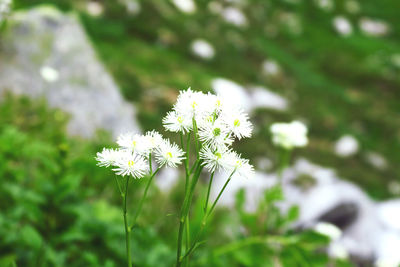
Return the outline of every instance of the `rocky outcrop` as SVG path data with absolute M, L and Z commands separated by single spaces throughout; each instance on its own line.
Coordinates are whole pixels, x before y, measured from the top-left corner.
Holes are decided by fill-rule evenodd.
M 52 7 L 44 6 L 27 11 L 14 13 L 10 16 L 6 30 L 0 35 L 0 96 L 6 89 L 16 94 L 24 94 L 35 98 L 42 97 L 46 98 L 50 106 L 59 108 L 71 114 L 68 130 L 70 134 L 91 137 L 99 127 L 108 130 L 115 136 L 123 131 L 139 129 L 135 119 L 135 108 L 124 100 L 115 82 L 98 59 L 77 17 L 72 14 L 64 14 Z

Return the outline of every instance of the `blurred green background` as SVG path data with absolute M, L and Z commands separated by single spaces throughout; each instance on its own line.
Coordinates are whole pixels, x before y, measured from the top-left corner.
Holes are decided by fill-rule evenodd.
M 300 0 L 196 1 L 196 10 L 190 14 L 182 11 L 170 1 L 154 0 L 133 1 L 141 10 L 128 13 L 126 1 L 109 0 L 90 2 L 100 9 L 96 14 L 88 11 L 89 0 L 18 0 L 13 3 L 13 12 L 30 9 L 38 5 L 49 4 L 65 12 L 72 12 L 78 16 L 98 56 L 117 83 L 124 97 L 137 107 L 137 117 L 143 130 L 155 129 L 163 133 L 161 119 L 174 102 L 178 91 L 190 86 L 196 90 L 210 91 L 213 78 L 223 77 L 244 85 L 262 85 L 284 97 L 289 101 L 289 108 L 283 111 L 259 108 L 252 113 L 251 119 L 256 128 L 253 138 L 242 142 L 235 147 L 254 162 L 260 157 L 272 159 L 273 171 L 278 155 L 269 140 L 269 124 L 278 121 L 304 120 L 310 128 L 308 148 L 294 152 L 294 158 L 304 157 L 316 163 L 336 169 L 340 176 L 357 184 L 377 201 L 397 197 L 399 192 L 390 188 L 399 183 L 400 141 L 400 3 L 396 0 L 362 0 L 312 1 Z M 4 93 L 1 98 L 0 113 L 0 266 L 121 266 L 124 262 L 124 237 L 119 199 L 110 172 L 97 167 L 93 156 L 104 146 L 112 146 L 113 139 L 109 133 L 99 130 L 95 137 L 90 139 L 67 136 L 66 131 L 68 113 L 48 107 L 46 101 Z M 284 228 L 297 217 L 295 212 L 283 217 L 271 203 L 283 197 L 277 188 L 268 191 L 257 212 L 250 214 L 242 209 L 243 196 L 239 192 L 235 212 L 224 209 L 218 211 L 206 236 L 209 241 L 194 257 L 193 266 L 275 266 L 279 260 L 285 266 L 327 266 L 328 258 L 324 253 L 314 253 L 328 241 L 323 237 L 311 232 L 295 233 Z M 184 184 L 179 184 L 168 194 L 153 186 L 138 228 L 133 234 L 134 266 L 172 266 L 174 262 L 178 212 Z M 342 158 L 335 155 L 334 144 L 341 136 L 349 134 L 356 138 L 361 148 L 354 156 Z M 235 7 L 245 14 L 246 24 L 242 26 L 230 24 L 213 9 Z M 385 21 L 388 31 L 380 36 L 363 31 L 359 21 L 367 17 Z M 198 58 L 191 50 L 191 43 L 197 39 L 207 40 L 216 51 L 211 59 Z M 231 251 L 229 245 L 249 236 L 261 236 L 266 238 Z M 372 151 L 385 159 L 385 168 L 375 168 L 365 156 Z M 352 27 L 351 33 L 340 32 L 333 21 L 345 17 Z M 130 203 L 133 208 L 143 189 L 143 182 L 136 180 Z M 279 71 L 268 73 L 262 70 L 266 60 L 276 65 Z M 193 212 L 194 222 L 202 219 Z M 339 261 L 335 266 L 351 264 Z M 0 31 L 7 32 L 7 22 Z

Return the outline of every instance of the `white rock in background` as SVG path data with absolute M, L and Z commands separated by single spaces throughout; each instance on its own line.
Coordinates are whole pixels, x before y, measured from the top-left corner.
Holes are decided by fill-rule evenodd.
M 359 149 L 359 144 L 356 138 L 350 135 L 347 135 L 343 136 L 336 142 L 335 147 L 335 154 L 341 157 L 348 157 L 353 155 L 357 153 Z
M 342 16 L 338 16 L 333 19 L 333 25 L 336 30 L 339 34 L 343 36 L 347 36 L 351 35 L 353 31 L 352 26 L 349 20 L 346 18 Z
M 180 10 L 185 13 L 190 14 L 195 12 L 196 10 L 196 6 L 194 1 L 192 0 L 172 0 L 173 4 Z
M 193 54 L 201 58 L 206 59 L 208 60 L 213 58 L 215 54 L 215 52 L 214 48 L 210 43 L 205 40 L 201 39 L 197 39 L 193 41 L 191 45 L 191 50 Z
M 400 264 L 400 255 L 399 251 L 400 245 L 400 233 L 395 233 L 390 231 L 386 231 L 381 235 L 379 240 L 377 243 L 376 256 L 377 260 L 376 261 L 375 266 L 380 267 L 398 267 Z
M 270 75 L 277 75 L 280 71 L 280 67 L 278 63 L 276 61 L 272 60 L 265 60 L 262 64 L 262 69 L 265 74 Z
M 386 35 L 389 31 L 389 25 L 386 23 L 382 21 L 377 20 L 373 20 L 369 18 L 361 18 L 359 22 L 359 26 L 362 31 L 367 35 L 374 36 L 382 36 Z
M 160 172 L 155 178 L 155 182 L 158 188 L 164 192 L 168 193 L 173 187 L 177 184 L 179 176 L 179 172 L 178 169 L 174 168 L 163 168 Z
M 233 7 L 228 7 L 223 10 L 222 10 L 221 14 L 224 20 L 229 23 L 237 26 L 242 27 L 247 25 L 247 19 L 246 17 L 240 9 Z
M 86 137 L 92 137 L 98 128 L 109 130 L 115 136 L 122 132 L 129 131 L 140 131 L 135 116 L 135 108 L 124 100 L 116 84 L 98 59 L 78 19 L 71 15 L 66 15 L 51 7 L 42 6 L 25 12 L 14 12 L 10 17 L 9 27 L 2 34 L 0 41 L 0 96 L 6 89 L 16 94 L 24 94 L 34 98 L 46 97 L 50 106 L 59 108 L 71 114 L 71 118 L 67 128 L 69 133 Z
M 281 111 L 287 110 L 288 106 L 288 102 L 285 98 L 274 92 L 264 87 L 259 86 L 257 87 L 252 88 L 251 95 L 252 108 L 266 108 Z
M 377 204 L 377 209 L 378 213 L 377 214 L 380 220 L 385 227 L 388 228 L 395 230 L 400 232 L 400 200 L 398 199 L 396 200 L 392 200 L 384 202 Z
M 212 89 L 225 100 L 235 105 L 242 107 L 245 111 L 249 112 L 252 107 L 252 100 L 250 96 L 246 91 L 244 87 L 230 80 L 222 78 L 217 78 L 211 81 L 211 85 Z

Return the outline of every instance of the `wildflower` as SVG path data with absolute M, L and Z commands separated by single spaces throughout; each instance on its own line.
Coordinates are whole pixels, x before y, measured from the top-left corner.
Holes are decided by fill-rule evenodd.
M 294 121 L 290 123 L 275 123 L 271 125 L 270 130 L 272 134 L 272 140 L 275 145 L 280 146 L 286 149 L 291 149 L 295 147 L 302 147 L 308 144 L 307 131 L 307 127 L 302 123 L 298 121 Z
M 334 241 L 339 239 L 341 237 L 342 233 L 342 232 L 339 228 L 332 224 L 323 222 L 319 222 L 319 223 L 315 225 L 314 230 L 319 233 L 328 237 L 332 240 Z
M 190 131 L 192 128 L 193 122 L 192 124 L 192 119 L 188 116 L 178 114 L 176 111 L 171 111 L 167 113 L 166 117 L 163 118 L 163 122 L 164 126 L 168 131 L 175 132 L 182 132 L 184 133 Z
M 223 120 L 227 127 L 235 137 L 236 137 L 240 140 L 242 137 L 246 137 L 246 138 L 251 136 L 253 127 L 252 126 L 248 119 L 248 115 L 241 111 L 234 111 L 230 112 L 226 110 L 223 114 Z
M 193 91 L 190 88 L 185 91 L 181 91 L 178 97 L 176 104 L 174 105 L 174 109 L 181 118 L 188 117 L 191 121 L 193 118 L 197 121 L 199 121 L 204 117 L 210 113 L 211 113 L 210 104 L 207 95 L 201 92 Z
M 198 39 L 194 41 L 193 41 L 191 45 L 191 47 L 192 53 L 201 58 L 208 60 L 213 58 L 215 54 L 215 51 L 213 46 L 208 42 L 202 39 Z
M 153 130 L 146 133 L 142 140 L 143 142 L 142 148 L 144 154 L 145 152 L 146 154 L 157 148 L 163 141 L 162 135 L 156 131 Z
M 172 167 L 176 168 L 178 164 L 181 164 L 182 160 L 186 157 L 183 157 L 184 153 L 175 143 L 171 144 L 169 140 L 165 139 L 159 146 L 156 150 L 156 152 L 155 157 L 157 162 L 161 165 L 167 165 L 168 167 Z
M 96 159 L 98 162 L 98 164 L 96 165 L 103 167 L 108 167 L 112 165 L 114 165 L 121 155 L 120 151 L 119 150 L 109 149 L 103 148 L 102 152 L 98 152 L 96 155 Z
M 137 154 L 127 150 L 123 151 L 121 151 L 121 155 L 115 163 L 116 168 L 112 170 L 115 171 L 117 175 L 121 175 L 123 176 L 130 175 L 134 178 L 142 178 L 146 174 L 148 169 L 148 165 L 145 159 L 141 156 Z
M 231 166 L 229 160 L 226 156 L 229 152 L 227 148 L 223 146 L 219 146 L 218 148 L 214 149 L 213 149 L 209 146 L 204 146 L 200 151 L 200 158 L 204 160 L 203 164 L 205 167 L 209 172 L 213 172 L 219 169 L 223 169 L 228 170 Z
M 254 177 L 254 167 L 250 164 L 248 159 L 244 159 L 238 154 L 234 152 L 232 152 L 227 155 L 230 160 L 229 160 L 235 174 L 241 177 L 250 178 Z
M 121 134 L 117 139 L 117 143 L 121 148 L 129 150 L 133 152 L 142 153 L 145 149 L 143 137 L 142 135 L 131 133 L 124 133 L 126 134 Z
M 204 123 L 199 130 L 199 140 L 203 142 L 205 143 L 203 144 L 210 146 L 215 149 L 216 148 L 220 146 L 231 145 L 233 141 L 233 140 L 228 129 L 224 123 L 219 119 L 218 119 L 213 122 Z

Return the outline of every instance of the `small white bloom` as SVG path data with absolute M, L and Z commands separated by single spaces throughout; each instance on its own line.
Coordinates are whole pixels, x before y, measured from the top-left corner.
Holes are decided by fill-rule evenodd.
M 211 111 L 210 104 L 206 95 L 203 92 L 193 91 L 189 88 L 187 90 L 181 91 L 179 95 L 176 103 L 173 108 L 179 116 L 186 117 L 190 118 L 191 121 L 193 117 L 196 121 L 200 121 L 204 116 L 208 115 Z
M 204 160 L 203 164 L 205 167 L 209 172 L 213 172 L 220 169 L 229 170 L 230 170 L 232 166 L 232 162 L 229 162 L 230 157 L 226 157 L 231 153 L 226 147 L 221 146 L 214 149 L 209 146 L 204 146 L 200 151 L 200 158 Z
M 178 164 L 182 164 L 181 163 L 184 158 L 185 160 L 184 153 L 175 143 L 171 144 L 169 140 L 168 141 L 167 139 L 162 142 L 156 150 L 156 152 L 155 156 L 156 160 L 161 166 L 165 164 L 169 167 L 177 167 Z
M 97 152 L 96 157 L 95 159 L 99 162 L 98 163 L 97 165 L 103 167 L 108 167 L 115 164 L 117 160 L 121 157 L 121 151 L 113 149 L 111 149 L 103 148 L 102 152 Z
M 358 152 L 359 148 L 359 144 L 357 140 L 354 136 L 350 135 L 343 135 L 335 144 L 335 154 L 341 157 L 348 157 L 354 155 Z
M 371 36 L 381 36 L 386 35 L 389 31 L 389 25 L 383 21 L 375 20 L 368 18 L 361 18 L 359 22 L 359 26 L 364 33 Z
M 142 140 L 144 142 L 143 147 L 143 153 L 149 153 L 153 150 L 157 148 L 163 141 L 162 135 L 156 131 L 152 130 L 154 131 L 150 131 L 145 134 Z
M 43 66 L 40 70 L 40 73 L 43 79 L 48 82 L 51 83 L 56 82 L 59 78 L 59 72 L 55 69 L 51 67 L 47 66 Z
M 96 17 L 102 15 L 104 11 L 104 8 L 102 4 L 96 1 L 89 1 L 86 8 L 88 13 L 92 16 Z
M 240 140 L 242 137 L 247 138 L 251 136 L 253 127 L 249 120 L 248 119 L 248 115 L 242 111 L 238 110 L 238 111 L 233 110 L 229 111 L 230 110 L 225 110 L 222 114 L 222 118 L 223 122 L 227 127 L 232 134 Z
M 194 41 L 193 41 L 191 45 L 191 51 L 197 56 L 204 59 L 211 59 L 214 57 L 215 53 L 215 51 L 212 45 L 208 42 L 202 39 L 198 39 Z
M 255 173 L 254 171 L 254 167 L 250 164 L 248 159 L 244 159 L 238 154 L 234 152 L 230 152 L 229 154 L 228 152 L 227 158 L 229 158 L 230 163 L 233 168 L 234 172 L 235 170 L 235 175 L 237 175 L 241 177 L 250 178 L 254 177 Z
M 187 132 L 191 130 L 193 125 L 192 120 L 190 117 L 184 114 L 177 114 L 179 113 L 175 111 L 171 111 L 167 113 L 166 117 L 163 118 L 163 124 L 166 130 L 173 132 L 183 132 L 183 133 Z
M 121 155 L 115 163 L 116 168 L 112 170 L 115 171 L 117 175 L 126 176 L 126 175 L 130 175 L 134 178 L 142 178 L 147 173 L 148 169 L 148 165 L 145 159 L 141 156 L 137 154 L 127 150 L 123 151 L 121 151 Z
M 233 140 L 229 130 L 223 122 L 219 119 L 213 121 L 212 120 L 207 123 L 207 122 L 202 124 L 200 129 L 199 130 L 198 135 L 199 133 L 199 140 L 203 142 L 207 145 L 213 147 L 211 148 L 215 149 L 220 146 L 231 145 L 233 142 Z
M 290 123 L 275 123 L 271 125 L 270 130 L 272 134 L 272 140 L 275 145 L 280 146 L 286 149 L 291 149 L 295 147 L 302 147 L 308 145 L 307 131 L 308 133 L 307 127 L 302 123 L 298 121 L 294 121 Z
M 351 32 L 353 31 L 352 26 L 348 19 L 344 17 L 341 16 L 335 17 L 333 21 L 333 24 L 335 28 L 338 33 L 344 36 L 348 36 L 353 33 Z
M 314 230 L 319 233 L 328 237 L 333 241 L 334 241 L 338 240 L 341 236 L 342 235 L 342 231 L 336 226 L 330 223 L 322 222 L 320 222 L 315 225 Z
M 144 137 L 144 136 L 138 134 L 130 133 L 126 133 L 118 136 L 117 140 L 117 144 L 123 149 L 126 149 L 139 154 L 143 154 L 147 152 L 146 141 Z
M 246 17 L 241 10 L 234 7 L 228 7 L 224 9 L 221 14 L 224 20 L 227 22 L 236 26 L 240 26 L 242 27 L 247 25 L 247 19 Z
M 278 63 L 276 61 L 272 60 L 265 60 L 262 64 L 262 69 L 265 74 L 273 76 L 278 74 L 280 71 L 280 67 Z
M 196 6 L 194 1 L 192 0 L 172 0 L 172 1 L 177 8 L 183 12 L 188 14 L 193 13 L 196 11 Z

